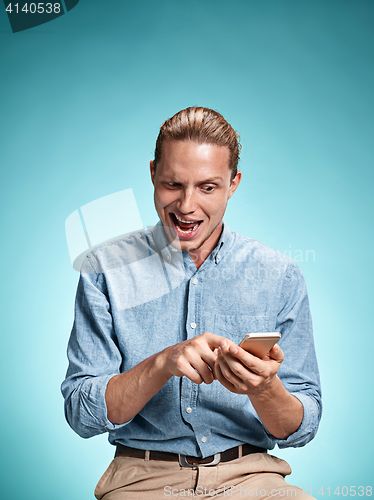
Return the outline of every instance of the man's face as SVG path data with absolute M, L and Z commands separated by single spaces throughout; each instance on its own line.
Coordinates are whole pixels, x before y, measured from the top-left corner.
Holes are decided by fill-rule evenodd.
M 216 245 L 220 236 L 222 228 L 222 220 L 228 200 L 236 190 L 241 178 L 240 171 L 230 183 L 231 172 L 229 168 L 229 148 L 210 144 L 200 144 L 191 140 L 181 141 L 167 140 L 162 147 L 162 155 L 155 172 L 151 161 L 151 176 L 155 189 L 154 193 L 155 207 L 171 241 L 179 239 L 179 247 L 189 252 L 197 251 L 204 261 Z

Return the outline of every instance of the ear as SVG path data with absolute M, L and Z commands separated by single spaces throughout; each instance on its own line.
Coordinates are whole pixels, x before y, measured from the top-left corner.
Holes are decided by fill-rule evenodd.
M 229 190 L 229 199 L 230 199 L 236 190 L 240 182 L 242 177 L 242 174 L 239 170 L 236 175 L 232 181 Z
M 154 161 L 152 161 L 154 160 L 150 161 L 150 166 L 151 178 L 153 185 L 155 184 L 154 179 L 155 174 L 154 167 Z

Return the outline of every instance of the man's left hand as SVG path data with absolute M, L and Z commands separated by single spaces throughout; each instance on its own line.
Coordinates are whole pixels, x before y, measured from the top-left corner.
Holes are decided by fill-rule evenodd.
M 252 395 L 258 394 L 270 387 L 275 378 L 279 368 L 284 358 L 283 352 L 280 347 L 276 344 L 265 358 L 261 359 L 251 354 L 227 339 L 221 342 L 217 352 L 217 357 L 213 371 L 216 379 L 225 387 L 233 393 Z
M 213 370 L 214 377 L 225 387 L 232 392 L 240 394 L 246 394 L 250 399 L 253 406 L 266 429 L 275 437 L 279 439 L 285 439 L 298 429 L 303 419 L 303 407 L 300 401 L 284 388 L 277 374 L 284 357 L 282 350 L 278 345 L 274 346 L 266 357 L 262 359 L 252 355 L 226 338 L 220 343 L 220 347 L 216 350 L 217 356 Z

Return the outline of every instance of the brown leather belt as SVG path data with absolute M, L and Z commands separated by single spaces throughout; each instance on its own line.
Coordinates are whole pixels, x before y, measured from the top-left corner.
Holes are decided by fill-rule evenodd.
M 157 451 L 149 451 L 132 448 L 118 444 L 116 450 L 115 457 L 121 456 L 146 459 L 148 460 L 177 461 L 182 467 L 192 467 L 200 465 L 216 465 L 221 462 L 227 462 L 252 453 L 267 453 L 266 449 L 248 444 L 244 444 L 227 450 L 205 458 L 189 456 L 173 453 Z

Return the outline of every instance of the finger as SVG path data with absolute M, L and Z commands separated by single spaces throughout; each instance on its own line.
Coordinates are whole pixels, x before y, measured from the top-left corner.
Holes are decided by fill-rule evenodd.
M 214 368 L 214 370 L 215 378 L 226 388 L 230 391 L 233 392 L 237 393 L 237 391 L 234 385 L 229 382 L 223 375 L 218 360 L 217 361 Z
M 222 377 L 222 373 L 219 364 L 218 359 L 217 359 L 215 364 L 213 368 L 213 372 L 214 376 L 217 380 Z
M 199 374 L 203 382 L 207 384 L 211 384 L 214 380 L 214 376 L 212 371 L 204 362 L 202 364 L 200 363 L 195 364 L 198 366 L 193 366 L 193 367 Z
M 221 351 L 230 367 L 239 366 L 234 364 L 235 361 L 240 363 L 247 370 L 251 370 L 251 372 L 258 374 L 262 371 L 261 360 L 255 356 L 246 351 L 240 347 L 232 343 L 223 347 L 221 343 Z
M 195 337 L 193 347 L 194 351 L 197 351 L 199 355 L 212 370 L 217 357 L 217 351 L 220 344 L 225 338 L 207 332 L 197 337 Z
M 207 350 L 203 350 L 200 354 L 200 357 L 209 368 L 210 366 L 210 369 L 213 369 L 213 367 L 217 358 L 217 353 L 216 351 L 212 351 L 208 348 Z
M 202 337 L 203 336 L 199 336 L 194 338 L 189 341 L 185 341 L 182 351 L 183 354 L 190 363 L 197 369 L 201 368 L 204 364 L 211 368 L 213 367 L 217 356 L 216 352 L 213 350 L 211 350 L 207 343 Z M 203 364 L 199 362 L 202 360 Z
M 205 362 L 203 356 L 199 355 L 199 353 L 194 352 L 191 360 L 190 361 L 191 366 L 198 372 L 203 382 L 207 384 L 211 384 L 213 382 L 214 378 L 213 374 L 212 369 L 215 363 L 213 362 L 211 366 Z M 215 361 L 216 357 L 214 355 L 214 361 Z
M 221 372 L 222 376 L 223 376 L 227 379 L 229 379 L 230 375 L 230 369 L 224 356 L 220 348 L 218 351 L 218 357 L 217 359 L 219 368 Z
M 241 390 L 243 390 L 243 381 L 248 379 L 250 376 L 250 372 L 241 363 L 237 361 L 229 355 L 225 355 L 222 351 L 219 350 L 218 357 L 218 362 L 222 373 L 226 380 L 227 380 L 232 384 Z
M 184 376 L 188 378 L 193 382 L 200 385 L 203 381 L 203 379 L 195 368 L 192 363 L 194 357 L 186 356 L 186 352 L 182 353 L 182 354 L 178 352 L 171 355 L 167 361 L 169 366 L 169 370 L 171 374 L 178 377 L 182 377 Z
M 283 352 L 278 345 L 273 352 L 272 350 L 272 356 L 277 356 L 277 360 L 271 357 L 261 359 L 254 356 L 240 348 L 230 347 L 227 351 L 227 356 L 231 355 L 240 361 L 243 365 L 249 369 L 249 373 L 253 373 L 254 376 L 263 378 L 264 380 L 276 374 L 284 357 Z M 230 365 L 231 369 L 236 373 L 236 369 Z M 249 377 L 248 380 L 256 381 Z
M 278 362 L 278 363 L 282 363 L 284 359 L 284 354 L 282 350 L 278 344 L 275 344 L 272 348 L 269 353 L 269 357 L 274 360 Z
M 184 376 L 189 379 L 193 382 L 197 384 L 201 384 L 203 381 L 203 379 L 199 373 L 199 372 L 194 369 L 191 365 L 187 365 L 180 373 L 180 377 Z
M 206 332 L 201 335 L 202 338 L 203 336 L 209 346 L 209 348 L 213 351 L 220 346 L 221 343 L 229 340 L 225 338 L 209 332 Z

